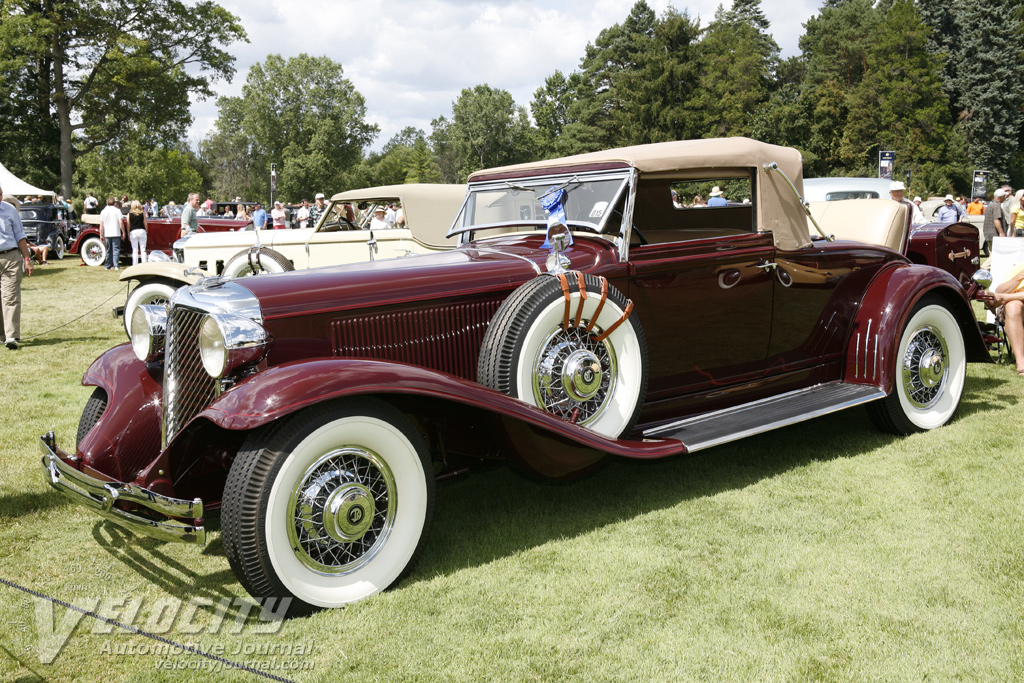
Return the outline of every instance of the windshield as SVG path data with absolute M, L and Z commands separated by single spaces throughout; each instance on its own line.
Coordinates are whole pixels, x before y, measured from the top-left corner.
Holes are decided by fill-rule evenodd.
M 542 197 L 551 190 L 565 189 L 564 203 L 566 219 L 571 230 L 602 233 L 612 240 L 618 236 L 622 218 L 620 207 L 629 175 L 628 170 L 611 173 L 605 172 L 493 181 L 471 185 L 467 199 L 448 235 L 471 233 L 470 238 L 481 239 L 511 232 L 545 231 L 547 226 L 547 214 L 542 205 Z

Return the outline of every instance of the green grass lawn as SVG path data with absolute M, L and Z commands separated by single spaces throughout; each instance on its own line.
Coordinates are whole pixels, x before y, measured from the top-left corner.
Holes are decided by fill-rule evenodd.
M 80 379 L 92 359 L 125 337 L 109 309 L 125 299 L 114 273 L 81 266 L 74 256 L 38 270 L 24 285 L 23 338 L 49 330 L 100 306 L 78 322 L 25 343 L 17 353 L 0 348 L 0 577 L 65 600 L 126 599 L 141 605 L 133 625 L 220 652 L 225 658 L 270 666 L 273 674 L 297 681 L 556 681 L 875 681 L 1011 681 L 1024 679 L 1024 549 L 1023 381 L 1006 365 L 969 365 L 965 396 L 955 421 L 940 430 L 899 439 L 878 433 L 860 408 L 688 456 L 653 463 L 618 460 L 586 480 L 559 487 L 533 483 L 503 469 L 441 485 L 427 551 L 412 575 L 393 590 L 355 605 L 285 622 L 276 633 L 255 633 L 262 623 L 253 613 L 237 634 L 230 627 L 243 612 L 232 600 L 246 596 L 227 565 L 213 514 L 211 541 L 204 550 L 132 536 L 67 502 L 46 485 L 40 473 L 38 437 L 51 428 L 69 449 L 89 390 Z M 120 631 L 98 632 L 93 619 L 83 619 L 51 664 L 39 662 L 38 619 L 50 616 L 46 604 L 0 584 L 0 681 L 99 681 L 260 680 L 249 673 L 227 670 L 214 674 L 195 669 L 205 660 L 187 653 L 153 653 L 154 641 Z M 206 599 L 193 617 L 166 624 L 158 605 L 173 610 L 192 597 Z M 216 630 L 217 604 L 227 598 L 226 623 Z M 55 607 L 56 630 L 70 614 Z

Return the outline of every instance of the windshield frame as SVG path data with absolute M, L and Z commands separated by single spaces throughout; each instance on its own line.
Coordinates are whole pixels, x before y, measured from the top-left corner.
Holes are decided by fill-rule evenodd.
M 534 219 L 462 225 L 469 207 L 473 206 L 474 195 L 478 193 L 515 190 L 522 192 L 534 191 L 538 198 L 554 187 L 564 187 L 570 195 L 577 184 L 592 182 L 615 181 L 620 182 L 601 218 L 596 222 L 573 220 L 568 223 L 571 230 L 574 225 L 587 225 L 597 231 L 598 235 L 621 246 L 626 237 L 623 233 L 628 223 L 623 215 L 617 226 L 613 221 L 614 207 L 618 206 L 634 182 L 635 168 L 620 168 L 578 172 L 564 171 L 554 174 L 536 175 L 513 178 L 492 179 L 470 183 L 467 189 L 467 195 L 445 237 L 459 236 L 459 246 L 474 241 L 476 232 L 515 225 L 536 225 L 539 230 L 546 230 L 546 221 Z M 629 201 L 622 214 L 629 214 Z M 490 236 L 485 236 L 478 239 L 485 240 Z

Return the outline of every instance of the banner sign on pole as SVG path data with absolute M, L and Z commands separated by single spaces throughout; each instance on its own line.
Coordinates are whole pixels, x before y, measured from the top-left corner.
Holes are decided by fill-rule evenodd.
M 894 151 L 879 151 L 879 160 L 878 177 L 883 179 L 892 180 L 895 157 L 896 156 Z

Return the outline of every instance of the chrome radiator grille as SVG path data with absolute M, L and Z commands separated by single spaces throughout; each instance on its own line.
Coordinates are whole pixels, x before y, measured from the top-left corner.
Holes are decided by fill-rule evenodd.
M 199 351 L 199 330 L 205 314 L 182 306 L 170 306 L 168 315 L 165 352 L 164 394 L 164 445 L 179 432 L 184 425 L 210 403 L 218 394 L 218 383 L 207 374 L 203 367 Z

